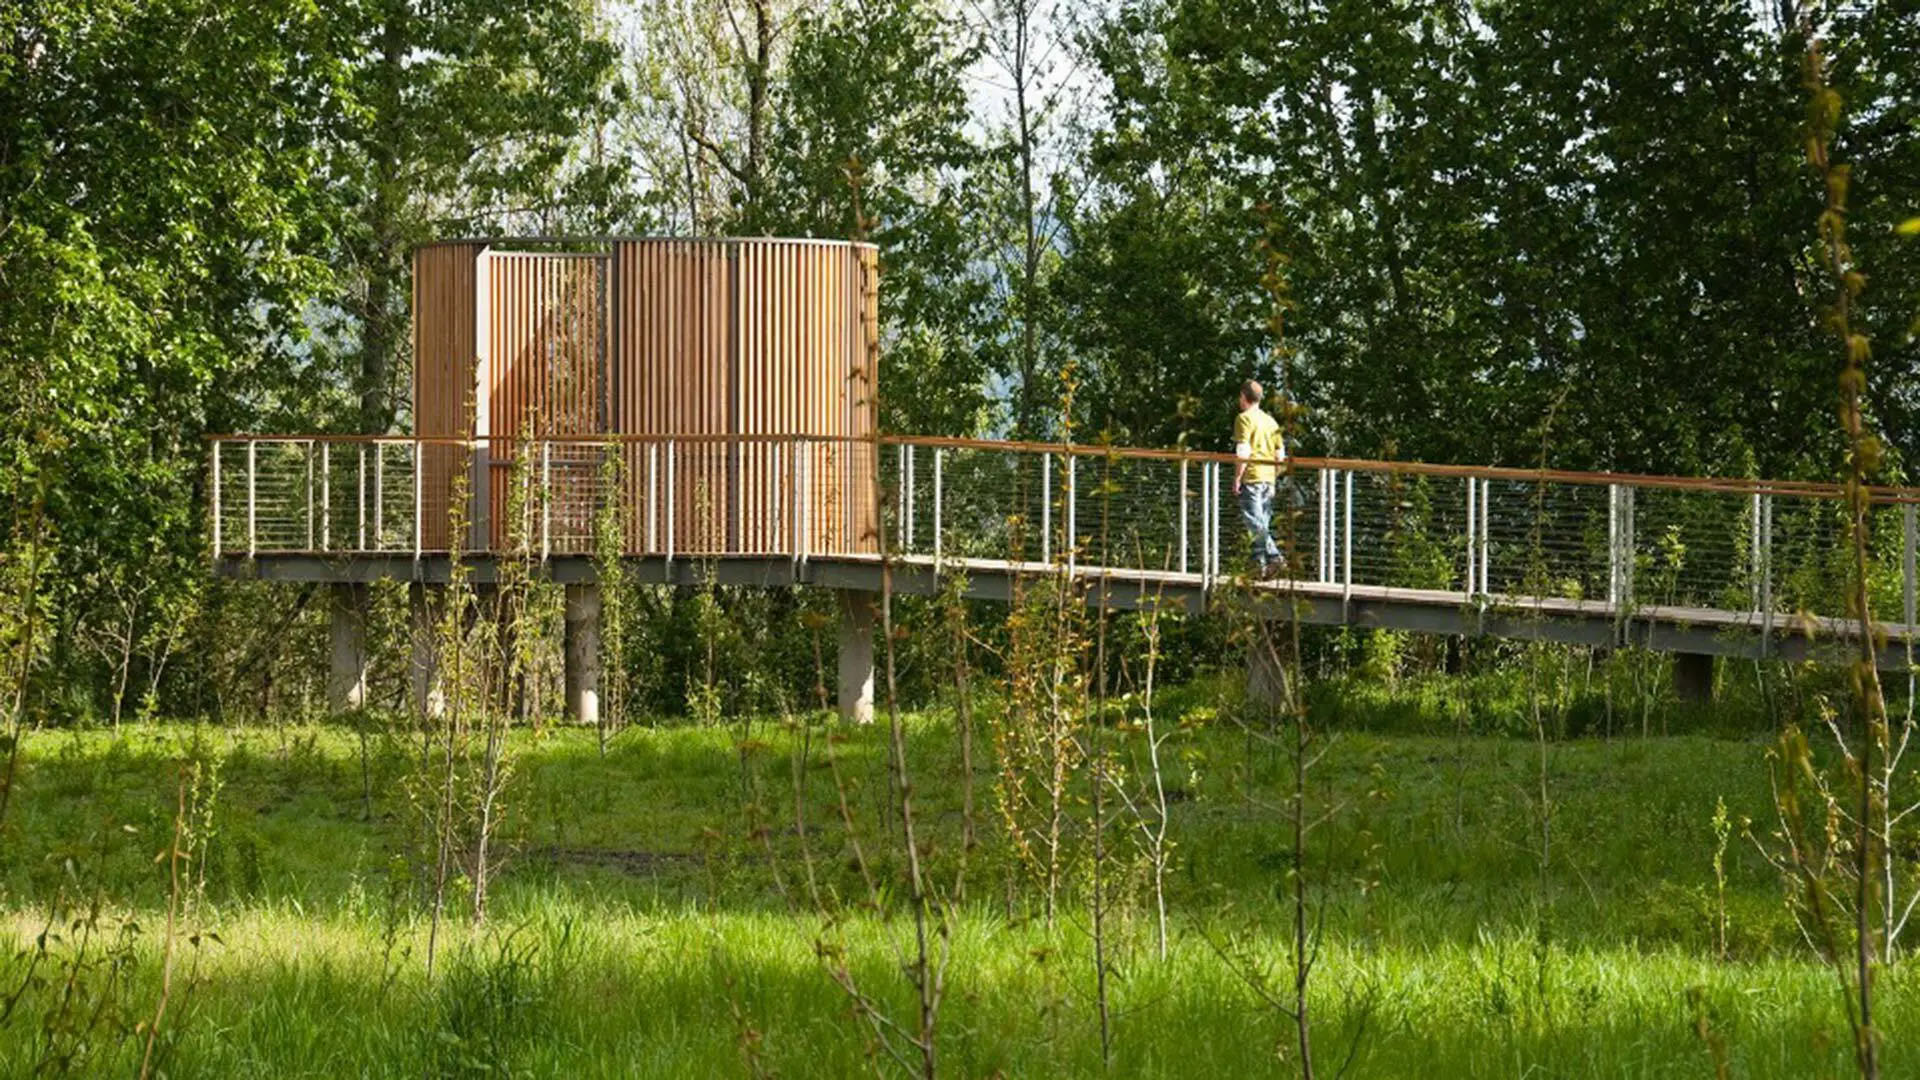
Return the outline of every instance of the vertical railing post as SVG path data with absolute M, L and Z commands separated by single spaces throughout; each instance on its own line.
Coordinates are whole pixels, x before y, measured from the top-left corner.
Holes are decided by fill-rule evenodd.
M 675 535 L 675 462 L 674 443 L 670 440 L 664 444 L 665 470 L 664 493 L 665 497 L 665 533 L 664 558 L 670 579 L 671 566 L 674 555 Z
M 257 552 L 257 442 L 250 439 L 247 443 L 247 504 L 248 554 L 251 559 Z
M 1607 569 L 1608 574 L 1607 603 L 1616 615 L 1621 611 L 1622 578 L 1621 523 L 1621 485 L 1609 482 L 1607 489 L 1608 493 L 1608 536 Z
M 1606 602 L 1610 610 L 1618 610 L 1618 484 L 1608 483 L 1607 488 L 1608 532 L 1607 537 L 1606 561 L 1607 583 Z
M 211 454 L 212 553 L 217 561 L 222 552 L 223 529 L 221 489 L 222 485 L 221 470 L 221 456 L 222 442 L 216 439 L 210 442 Z
M 1043 452 L 1041 456 L 1041 500 L 1042 504 L 1041 525 L 1041 562 L 1051 564 L 1051 460 L 1052 456 L 1050 452 Z
M 375 550 L 384 549 L 384 443 L 377 441 L 372 444 L 374 451 L 374 482 L 373 491 L 374 513 L 374 535 L 373 546 Z
M 1325 580 L 1328 585 L 1335 584 L 1340 580 L 1341 546 L 1340 490 L 1341 475 L 1339 470 L 1330 469 L 1326 471 L 1327 487 L 1327 532 L 1328 548 Z
M 423 456 L 423 444 L 417 436 L 413 443 L 412 458 L 414 504 L 413 522 L 414 544 L 414 557 L 417 561 L 422 556 L 424 547 Z M 470 450 L 473 444 L 469 443 Z
M 933 555 L 937 566 L 943 555 L 943 449 L 936 447 L 933 452 Z
M 1339 470 L 1329 468 L 1326 472 L 1327 486 L 1327 526 L 1326 531 L 1328 548 L 1326 563 L 1326 581 L 1329 585 L 1338 583 L 1340 575 L 1341 550 L 1340 530 L 1341 526 L 1340 509 L 1340 497 L 1341 475 Z
M 1464 594 L 1470 597 L 1474 594 L 1477 581 L 1476 552 L 1478 535 L 1476 478 L 1470 475 L 1466 479 L 1466 536 L 1465 540 L 1466 554 Z
M 384 470 L 385 444 L 376 441 L 372 446 L 374 461 L 373 465 L 372 508 L 371 514 L 372 528 L 371 547 L 375 550 L 382 550 L 385 545 L 384 520 Z
M 320 443 L 321 459 L 321 550 L 331 551 L 331 491 L 330 442 Z
M 1206 508 L 1204 514 L 1204 545 L 1203 560 L 1205 578 L 1209 588 L 1218 579 L 1219 565 L 1220 468 L 1218 462 L 1209 462 L 1205 469 L 1206 489 Z
M 1213 564 L 1210 555 L 1210 539 L 1213 535 L 1213 496 L 1210 482 L 1213 478 L 1213 461 L 1201 461 L 1200 466 L 1200 591 L 1212 589 L 1213 575 Z
M 1179 464 L 1179 498 L 1178 569 L 1181 574 L 1187 573 L 1188 565 L 1189 463 L 1184 455 Z
M 367 551 L 366 534 L 367 508 L 366 444 L 361 442 L 356 449 L 356 551 Z
M 1750 557 L 1749 561 L 1750 587 L 1752 610 L 1757 614 L 1763 610 L 1762 599 L 1761 564 L 1762 560 L 1761 541 L 1763 507 L 1761 493 L 1756 489 L 1750 496 Z
M 543 563 L 549 561 L 551 556 L 551 513 L 553 498 L 551 463 L 552 442 L 544 439 L 541 444 L 541 511 L 542 515 L 541 532 L 541 559 Z
M 1209 542 L 1209 557 L 1211 561 L 1211 577 L 1217 583 L 1222 574 L 1224 555 L 1223 524 L 1223 495 L 1225 491 L 1222 463 L 1214 461 L 1210 486 L 1212 500 L 1211 531 Z
M 1318 471 L 1316 525 L 1316 581 L 1326 584 L 1330 579 L 1329 495 L 1328 488 L 1329 470 L 1322 468 Z
M 1328 513 L 1327 470 L 1322 468 L 1316 471 L 1316 534 L 1315 581 L 1321 583 L 1328 581 Z
M 645 552 L 650 555 L 659 550 L 657 522 L 658 517 L 659 461 L 659 443 L 649 442 L 647 449 L 647 514 L 645 530 Z
M 1327 469 L 1315 469 L 1315 479 L 1317 483 L 1313 489 L 1313 580 L 1320 582 L 1327 580 Z
M 1479 483 L 1480 507 L 1479 519 L 1480 529 L 1478 563 L 1480 575 L 1479 592 L 1483 595 L 1490 595 L 1489 557 L 1490 553 L 1490 483 L 1484 479 Z

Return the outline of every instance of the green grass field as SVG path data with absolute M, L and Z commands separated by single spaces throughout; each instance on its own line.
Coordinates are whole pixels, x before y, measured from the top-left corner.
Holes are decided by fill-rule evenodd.
M 458 880 L 429 982 L 423 861 L 408 808 L 413 742 L 381 735 L 364 765 L 355 733 L 341 727 L 230 730 L 172 727 L 30 735 L 0 845 L 0 916 L 12 930 L 0 971 L 0 1074 L 137 1075 L 160 985 L 171 833 L 183 760 L 217 761 L 221 788 L 200 824 L 205 856 L 188 868 L 169 1001 L 155 1050 L 168 1076 L 837 1076 L 891 1070 L 819 954 L 844 946 L 858 987 L 911 1027 L 914 997 L 900 966 L 913 941 L 896 884 L 879 909 L 863 905 L 855 838 L 882 882 L 899 882 L 900 846 L 885 795 L 884 727 L 851 733 L 835 748 L 856 830 L 843 827 L 817 727 L 803 769 L 807 848 L 819 887 L 850 902 L 833 921 L 808 896 L 793 794 L 795 733 L 759 722 L 749 729 L 631 728 L 601 757 L 591 731 L 516 736 L 490 917 L 475 929 Z M 1342 733 L 1312 775 L 1315 805 L 1342 807 L 1314 838 L 1309 875 L 1324 910 L 1324 946 L 1313 994 L 1319 1075 L 1377 1076 L 1712 1076 L 1844 1075 L 1852 1056 L 1836 980 L 1800 942 L 1775 874 L 1736 832 L 1726 849 L 1726 957 L 1716 932 L 1715 803 L 1764 832 L 1771 815 L 1763 740 L 1685 735 L 1561 741 L 1548 748 L 1551 857 L 1541 875 L 1538 747 L 1524 738 Z M 1287 980 L 1285 756 L 1227 725 L 1197 723 L 1169 742 L 1171 949 L 1159 959 L 1144 862 L 1119 828 L 1107 922 L 1113 1075 L 1232 1076 L 1292 1071 L 1293 1026 L 1249 988 L 1247 969 L 1266 964 L 1277 985 Z M 959 1076 L 1100 1075 L 1087 859 L 1072 865 L 1057 926 L 1037 920 L 1036 886 L 1007 859 L 993 799 L 993 756 L 984 730 L 975 752 L 980 845 L 954 923 L 938 1041 L 943 1073 Z M 915 714 L 909 723 L 918 809 L 933 876 L 952 880 L 964 816 L 957 741 L 948 716 Z M 1880 984 L 1889 1076 L 1902 1075 L 1917 1000 L 1905 967 L 1893 966 Z

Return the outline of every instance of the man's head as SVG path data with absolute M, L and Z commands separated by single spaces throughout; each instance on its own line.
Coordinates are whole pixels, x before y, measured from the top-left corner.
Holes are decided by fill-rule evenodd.
M 1241 411 L 1256 407 L 1261 403 L 1264 394 L 1262 386 L 1256 380 L 1248 379 L 1240 388 L 1238 402 Z

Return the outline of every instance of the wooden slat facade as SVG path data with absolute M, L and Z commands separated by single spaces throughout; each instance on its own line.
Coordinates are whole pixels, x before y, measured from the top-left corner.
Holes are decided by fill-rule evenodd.
M 476 337 L 476 258 L 482 249 L 478 244 L 450 244 L 421 248 L 415 253 L 413 290 L 414 340 L 414 385 L 413 408 L 415 434 L 425 437 L 461 436 L 474 430 L 468 397 L 471 386 Z M 448 508 L 456 463 L 462 456 L 458 447 L 443 445 L 418 446 L 425 466 L 422 475 L 422 541 L 428 548 L 442 549 L 448 546 Z M 409 464 L 395 457 L 387 466 Z
M 535 445 L 522 445 L 522 438 L 606 433 L 610 380 L 608 281 L 609 262 L 606 256 L 489 251 L 483 255 L 488 347 L 485 356 L 489 472 L 488 495 L 490 544 L 499 551 L 521 543 L 538 548 L 542 525 L 534 520 L 532 500 L 522 498 L 519 527 L 509 520 L 509 488 L 517 456 L 525 453 L 527 466 L 546 477 L 551 503 L 551 530 L 572 543 L 591 534 L 601 456 L 590 447 L 566 448 L 543 459 Z
M 507 487 L 518 437 L 599 434 L 672 435 L 781 434 L 866 438 L 874 431 L 867 336 L 877 327 L 872 248 L 827 241 L 630 239 L 613 241 L 605 254 L 513 252 L 460 243 L 427 247 L 416 253 L 416 305 L 429 298 L 447 310 L 416 320 L 416 355 L 436 358 L 415 368 L 416 415 L 434 417 L 432 433 L 489 435 L 486 494 L 473 504 L 495 549 L 508 546 Z M 808 552 L 872 552 L 876 544 L 871 447 L 841 443 L 810 446 L 798 462 L 793 444 L 727 444 L 677 443 L 672 450 L 673 506 L 666 507 L 666 448 L 636 442 L 623 451 L 628 547 L 631 553 L 770 554 L 793 552 L 795 499 L 805 500 Z M 599 448 L 552 450 L 552 527 L 556 550 L 586 550 L 603 467 Z M 445 481 L 440 482 L 439 538 L 445 539 Z

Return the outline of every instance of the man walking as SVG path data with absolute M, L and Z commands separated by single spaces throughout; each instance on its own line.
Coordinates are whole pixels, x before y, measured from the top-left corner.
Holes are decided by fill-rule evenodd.
M 1254 562 L 1260 578 L 1270 577 L 1283 567 L 1284 560 L 1271 535 L 1270 523 L 1278 474 L 1277 463 L 1287 456 L 1279 424 L 1261 408 L 1264 390 L 1258 382 L 1250 379 L 1240 389 L 1233 436 L 1237 458 L 1233 486 L 1250 539 Z

